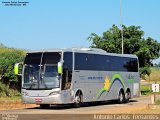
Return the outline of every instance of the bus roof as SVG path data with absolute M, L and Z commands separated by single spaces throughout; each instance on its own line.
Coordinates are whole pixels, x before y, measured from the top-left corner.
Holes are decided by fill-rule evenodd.
M 84 53 L 97 54 L 104 55 L 117 56 L 122 57 L 126 57 L 137 58 L 137 56 L 136 55 L 128 54 L 120 54 L 112 53 L 108 53 L 105 51 L 101 49 L 95 48 L 87 48 L 82 47 L 78 48 L 64 48 L 58 49 L 60 48 L 56 49 L 58 48 L 50 49 L 36 50 L 28 52 L 29 53 L 33 53 L 48 52 L 71 52 Z

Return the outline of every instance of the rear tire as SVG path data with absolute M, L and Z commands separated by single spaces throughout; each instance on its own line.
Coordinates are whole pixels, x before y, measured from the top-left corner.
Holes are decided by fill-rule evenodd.
M 48 104 L 40 104 L 40 108 L 45 109 L 47 109 L 51 106 Z
M 119 93 L 118 100 L 119 105 L 120 104 L 124 103 L 125 99 L 125 97 L 124 92 L 120 91 Z
M 131 98 L 131 94 L 130 91 L 126 91 L 125 96 L 125 103 L 128 103 L 130 98 Z

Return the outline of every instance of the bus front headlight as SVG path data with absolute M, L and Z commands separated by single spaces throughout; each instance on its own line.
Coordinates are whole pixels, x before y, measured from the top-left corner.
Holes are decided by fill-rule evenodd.
M 54 91 L 50 93 L 49 96 L 54 95 L 60 94 L 60 91 Z

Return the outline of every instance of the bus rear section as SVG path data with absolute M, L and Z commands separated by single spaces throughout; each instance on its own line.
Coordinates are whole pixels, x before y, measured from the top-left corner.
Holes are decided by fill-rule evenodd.
M 103 101 L 110 100 L 115 100 L 115 99 L 119 101 L 119 103 L 125 103 L 130 101 L 128 100 L 134 97 L 139 96 L 140 90 L 140 84 L 139 71 L 138 58 L 134 55 L 128 55 L 110 54 L 98 52 L 99 53 L 93 52 L 79 52 L 79 51 L 74 53 L 75 59 L 74 63 L 75 63 L 74 67 L 74 71 L 73 73 L 74 77 L 73 79 L 75 82 L 72 89 L 75 91 L 80 91 L 82 97 L 82 101 L 85 102 Z

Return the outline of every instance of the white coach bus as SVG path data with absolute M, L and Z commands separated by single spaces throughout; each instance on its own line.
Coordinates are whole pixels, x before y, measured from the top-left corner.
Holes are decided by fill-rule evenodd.
M 67 104 L 74 103 L 75 106 L 79 107 L 82 102 L 89 102 L 100 101 L 113 100 L 118 99 L 119 103 L 123 103 L 128 102 L 132 97 L 139 96 L 140 90 L 140 85 L 139 70 L 138 59 L 136 55 L 118 54 L 108 53 L 100 49 L 90 48 L 73 48 L 69 49 L 61 49 L 45 50 L 28 52 L 23 63 L 22 78 L 22 101 L 27 104 L 39 104 L 43 108 L 47 108 L 53 104 Z M 14 69 L 15 75 L 19 75 L 19 63 L 16 63 Z

